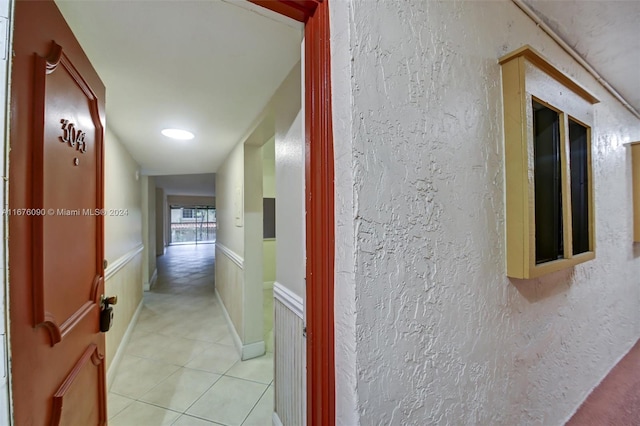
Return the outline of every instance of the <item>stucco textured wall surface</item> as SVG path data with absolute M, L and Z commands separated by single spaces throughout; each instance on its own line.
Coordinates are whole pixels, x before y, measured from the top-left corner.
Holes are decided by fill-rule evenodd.
M 352 302 L 336 300 L 336 360 L 338 398 L 338 419 L 340 424 L 562 425 L 591 390 L 640 336 L 640 250 L 632 244 L 631 164 L 626 142 L 640 139 L 640 123 L 511 2 L 396 1 L 351 0 L 331 3 L 342 12 L 332 12 L 333 46 L 339 64 L 333 68 L 350 83 L 333 82 L 336 156 L 337 233 L 336 274 L 337 297 L 353 297 Z M 510 280 L 505 276 L 504 153 L 500 67 L 497 58 L 528 43 L 602 100 L 594 109 L 593 145 L 596 224 L 596 260 L 534 280 Z M 350 104 L 350 123 L 339 113 L 343 104 Z M 355 318 L 355 336 L 349 332 L 349 318 Z M 344 254 L 341 244 L 349 248 L 352 241 L 353 251 Z M 348 49 L 351 64 L 342 59 Z
M 350 18 L 351 2 L 337 0 L 330 3 L 332 103 L 332 117 L 334 133 L 334 162 L 335 178 L 334 182 L 335 210 L 335 270 L 334 293 L 335 367 L 336 380 L 335 385 L 336 425 L 354 425 L 358 424 L 357 381 L 355 346 L 355 326 L 357 315 L 355 303 L 355 259 L 354 182 L 352 135 L 353 131 L 351 86 L 353 65 L 350 44 Z

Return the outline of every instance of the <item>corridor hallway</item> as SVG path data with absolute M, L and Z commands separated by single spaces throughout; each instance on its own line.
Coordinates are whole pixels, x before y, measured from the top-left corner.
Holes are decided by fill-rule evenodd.
M 222 309 L 214 294 L 214 244 L 169 246 L 166 254 L 157 258 L 158 278 L 155 287 L 144 295 L 144 305 L 108 393 L 108 413 L 110 426 L 141 426 L 174 425 L 178 426 L 221 425 L 259 426 L 272 424 L 273 398 L 273 353 L 248 361 L 241 361 L 234 346 Z

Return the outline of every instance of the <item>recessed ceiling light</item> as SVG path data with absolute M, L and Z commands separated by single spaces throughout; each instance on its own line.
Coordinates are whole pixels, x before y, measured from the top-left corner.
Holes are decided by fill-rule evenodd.
M 164 129 L 160 132 L 165 136 L 173 139 L 182 140 L 189 140 L 194 138 L 194 134 L 191 132 L 185 130 L 179 129 Z

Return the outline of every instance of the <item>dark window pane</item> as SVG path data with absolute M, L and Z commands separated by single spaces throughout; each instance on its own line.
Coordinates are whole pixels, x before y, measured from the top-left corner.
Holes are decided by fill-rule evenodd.
M 561 173 L 559 113 L 552 110 L 534 101 L 533 109 L 534 153 L 535 218 L 536 264 L 542 263 L 563 258 L 562 186 Z
M 571 180 L 571 196 L 572 230 L 573 254 L 579 254 L 589 251 L 589 230 L 588 185 L 588 157 L 587 128 L 569 119 L 570 160 Z
M 276 238 L 276 198 L 263 198 L 263 238 Z

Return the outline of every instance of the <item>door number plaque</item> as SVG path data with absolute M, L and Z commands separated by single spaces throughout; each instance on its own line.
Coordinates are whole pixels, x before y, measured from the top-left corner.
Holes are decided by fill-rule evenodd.
M 86 133 L 80 129 L 76 129 L 74 124 L 69 122 L 69 120 L 64 119 L 60 120 L 62 126 L 63 134 L 60 138 L 61 142 L 70 144 L 68 146 L 74 147 L 82 153 L 86 153 L 86 144 L 85 140 Z

